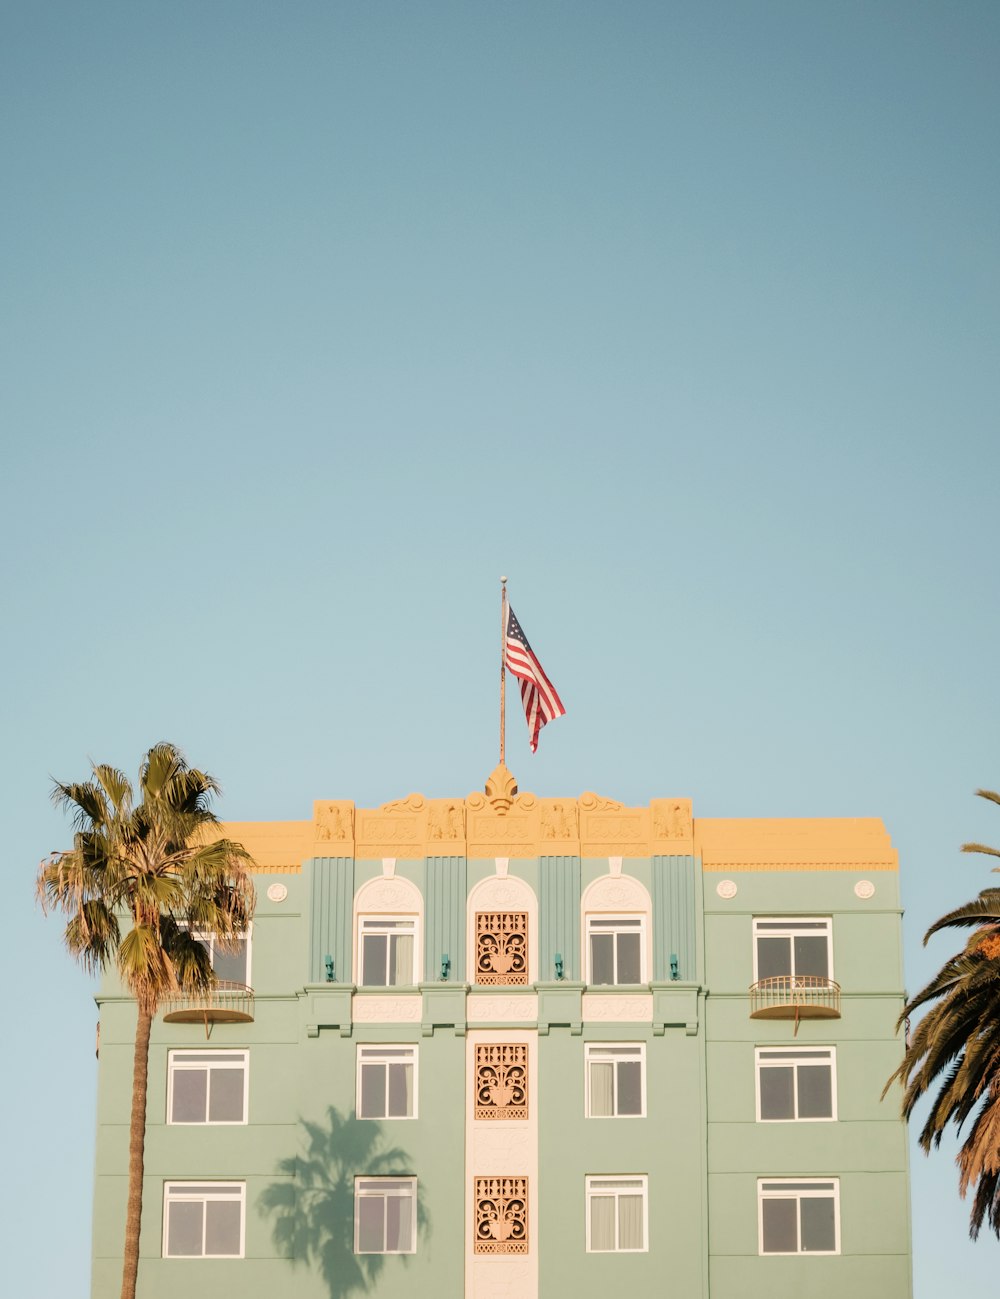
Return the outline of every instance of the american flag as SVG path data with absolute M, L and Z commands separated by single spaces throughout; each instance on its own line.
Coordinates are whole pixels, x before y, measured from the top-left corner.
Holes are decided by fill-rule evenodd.
M 512 609 L 509 605 L 505 641 L 505 660 L 508 670 L 519 679 L 521 695 L 530 737 L 530 748 L 533 753 L 537 751 L 540 729 L 548 722 L 565 714 L 565 710 L 557 693 L 533 651 Z

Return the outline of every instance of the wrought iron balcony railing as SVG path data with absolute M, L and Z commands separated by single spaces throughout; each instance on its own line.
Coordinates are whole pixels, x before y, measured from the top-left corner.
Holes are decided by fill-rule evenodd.
M 223 980 L 219 980 L 209 988 L 193 994 L 179 994 L 164 1001 L 162 1007 L 164 1023 L 204 1023 L 207 1035 L 209 1024 L 249 1022 L 254 1021 L 254 994 L 252 988 L 244 984 Z
M 841 992 L 839 984 L 829 978 L 810 975 L 783 975 L 759 980 L 750 987 L 750 1017 L 757 1019 L 791 1019 L 797 1022 L 801 1019 L 839 1018 L 841 1014 L 840 1004 Z

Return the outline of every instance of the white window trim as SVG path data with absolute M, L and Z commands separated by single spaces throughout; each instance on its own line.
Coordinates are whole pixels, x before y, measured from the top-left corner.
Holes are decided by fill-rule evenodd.
M 422 929 L 420 915 L 413 913 L 358 912 L 355 937 L 356 945 L 356 983 L 358 988 L 369 987 L 392 987 L 397 988 L 414 987 L 420 983 L 420 970 L 422 966 Z M 376 922 L 398 924 L 402 922 L 412 924 L 413 947 L 412 983 L 365 985 L 362 981 L 364 956 L 364 945 L 363 940 L 364 926 Z
M 628 1253 L 649 1253 L 649 1220 L 648 1175 L 631 1173 L 602 1173 L 587 1176 L 585 1180 L 586 1230 L 586 1252 L 607 1254 Z M 592 1184 L 609 1180 L 630 1180 L 640 1185 L 643 1204 L 643 1247 L 638 1250 L 625 1249 L 597 1250 L 592 1247 L 591 1238 L 591 1199 L 600 1196 L 613 1195 L 616 1200 L 620 1194 L 627 1194 L 636 1192 L 627 1192 L 620 1188 L 616 1191 L 608 1192 L 600 1190 L 592 1191 Z M 616 1206 L 616 1239 L 617 1237 L 617 1204 Z
M 840 1201 L 839 1196 L 840 1182 L 838 1177 L 815 1178 L 784 1175 L 757 1179 L 758 1218 L 758 1254 L 764 1257 L 827 1257 L 841 1254 Z M 804 1198 L 831 1198 L 831 1187 L 834 1204 L 834 1228 L 835 1248 L 831 1250 L 764 1251 L 763 1205 L 765 1200 L 780 1199 L 795 1199 L 798 1203 Z M 816 1192 L 800 1190 L 784 1195 L 773 1192 L 766 1194 L 763 1189 L 766 1184 L 805 1186 L 810 1185 L 817 1187 Z M 801 1226 L 799 1220 L 799 1239 L 801 1244 Z
M 612 1119 L 631 1119 L 647 1117 L 646 1058 L 646 1042 L 601 1042 L 585 1042 L 585 1117 L 601 1120 Z M 628 1114 L 595 1115 L 591 1111 L 591 1066 L 593 1053 L 603 1049 L 627 1049 L 635 1052 L 641 1065 L 640 1086 L 640 1112 L 634 1115 Z M 617 1106 L 617 1072 L 615 1078 L 615 1102 Z
M 194 1127 L 217 1126 L 244 1126 L 248 1124 L 249 1060 L 249 1050 L 182 1048 L 168 1052 L 166 1124 L 170 1126 L 189 1126 Z M 174 1079 L 176 1072 L 221 1067 L 235 1068 L 238 1062 L 242 1063 L 244 1077 L 243 1098 L 243 1117 L 238 1120 L 198 1120 L 189 1121 L 172 1119 Z M 212 1056 L 218 1059 L 217 1065 L 207 1061 L 187 1064 L 174 1059 L 185 1055 Z
M 834 981 L 832 918 L 820 916 L 761 916 L 753 918 L 753 940 L 752 945 L 753 967 L 753 983 L 758 982 L 758 946 L 757 941 L 759 936 L 777 938 L 803 936 L 803 931 L 796 927 L 805 924 L 824 924 L 826 928 L 823 932 L 827 940 L 828 978 Z M 760 924 L 776 925 L 781 923 L 784 927 L 784 931 L 776 929 L 761 935 L 758 928 Z M 821 937 L 821 930 L 808 931 L 808 936 Z M 792 951 L 794 955 L 794 945 Z
M 417 1178 L 409 1176 L 374 1176 L 356 1175 L 354 1181 L 354 1253 L 359 1256 L 362 1252 L 359 1248 L 360 1220 L 359 1206 L 362 1198 L 385 1198 L 384 1194 L 374 1191 L 364 1191 L 360 1189 L 362 1183 L 407 1184 L 411 1187 L 410 1196 L 412 1203 L 411 1228 L 411 1248 L 404 1250 L 365 1251 L 376 1256 L 401 1255 L 411 1255 L 416 1253 L 417 1233 Z
M 778 1044 L 755 1048 L 755 1071 L 756 1121 L 760 1123 L 820 1123 L 837 1121 L 838 1097 L 836 1054 L 836 1047 L 809 1043 L 798 1047 L 781 1048 Z M 761 1113 L 761 1069 L 769 1065 L 781 1067 L 780 1055 L 793 1056 L 797 1051 L 828 1052 L 831 1075 L 831 1116 L 801 1117 L 797 1115 L 788 1119 L 764 1119 Z M 796 1068 L 794 1088 L 795 1108 L 798 1109 L 798 1077 Z M 794 1067 L 807 1061 L 788 1058 L 786 1067 Z M 764 1053 L 773 1057 L 770 1061 L 763 1062 Z
M 235 936 L 246 943 L 246 981 L 244 986 L 252 989 L 252 925 L 245 931 Z M 209 944 L 209 954 L 214 971 L 214 956 L 215 946 L 218 936 L 213 930 L 191 930 L 191 937 L 198 941 Z M 229 954 L 222 952 L 223 956 Z
M 412 1091 L 413 1109 L 412 1114 L 373 1116 L 377 1121 L 406 1121 L 418 1118 L 419 1074 L 419 1047 L 414 1043 L 358 1043 L 356 1062 L 356 1103 L 355 1110 L 358 1117 L 363 1119 L 369 1117 L 361 1114 L 362 1094 L 362 1064 L 365 1053 L 369 1053 L 369 1060 L 377 1059 L 377 1053 L 389 1050 L 408 1050 L 411 1054 L 410 1061 L 413 1071 Z M 401 1059 L 394 1063 L 405 1063 Z
M 239 1259 L 245 1258 L 246 1182 L 217 1182 L 208 1179 L 199 1181 L 164 1181 L 162 1240 L 161 1250 L 163 1258 L 176 1262 L 197 1261 L 208 1259 Z M 202 1204 L 212 1200 L 237 1201 L 240 1205 L 240 1242 L 238 1254 L 223 1254 L 174 1255 L 168 1254 L 169 1204 L 180 1202 L 197 1202 Z M 186 1187 L 204 1187 L 213 1185 L 229 1188 L 238 1187 L 240 1195 L 202 1193 L 195 1195 L 183 1193 Z
M 642 912 L 627 912 L 613 913 L 587 912 L 585 923 L 585 951 L 586 981 L 590 990 L 599 990 L 603 988 L 627 986 L 639 986 L 630 984 L 596 984 L 592 982 L 591 955 L 591 939 L 593 922 L 639 921 L 638 931 L 640 938 L 640 972 L 639 985 L 649 982 L 648 963 L 648 927 L 646 914 Z M 617 946 L 615 960 L 617 965 Z

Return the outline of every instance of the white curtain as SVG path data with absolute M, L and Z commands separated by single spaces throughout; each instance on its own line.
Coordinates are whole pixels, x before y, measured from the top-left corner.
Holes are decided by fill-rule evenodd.
M 591 1117 L 613 1116 L 613 1094 L 614 1066 L 613 1062 L 600 1062 L 592 1061 L 590 1067 L 590 1087 Z
M 615 1197 L 595 1195 L 591 1197 L 591 1251 L 613 1251 L 615 1247 Z
M 641 1250 L 643 1246 L 643 1200 L 641 1196 L 633 1195 L 623 1195 L 618 1198 L 619 1216 L 619 1234 L 618 1249 L 623 1250 Z
M 398 934 L 392 936 L 391 944 L 392 948 L 392 958 L 389 974 L 389 983 L 392 986 L 413 984 L 413 935 Z

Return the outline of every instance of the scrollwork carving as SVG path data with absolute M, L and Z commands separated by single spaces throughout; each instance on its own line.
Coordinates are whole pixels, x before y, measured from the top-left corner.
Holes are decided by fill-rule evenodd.
M 474 1238 L 474 1252 L 480 1254 L 526 1254 L 528 1250 L 528 1179 L 522 1176 L 504 1177 L 475 1177 L 474 1206 L 475 1229 Z
M 528 1044 L 510 1044 L 490 1043 L 475 1045 L 475 1118 L 489 1120 L 522 1120 L 528 1118 Z
M 528 981 L 527 953 L 528 917 L 527 912 L 492 911 L 476 913 L 476 982 L 481 985 L 525 985 Z

